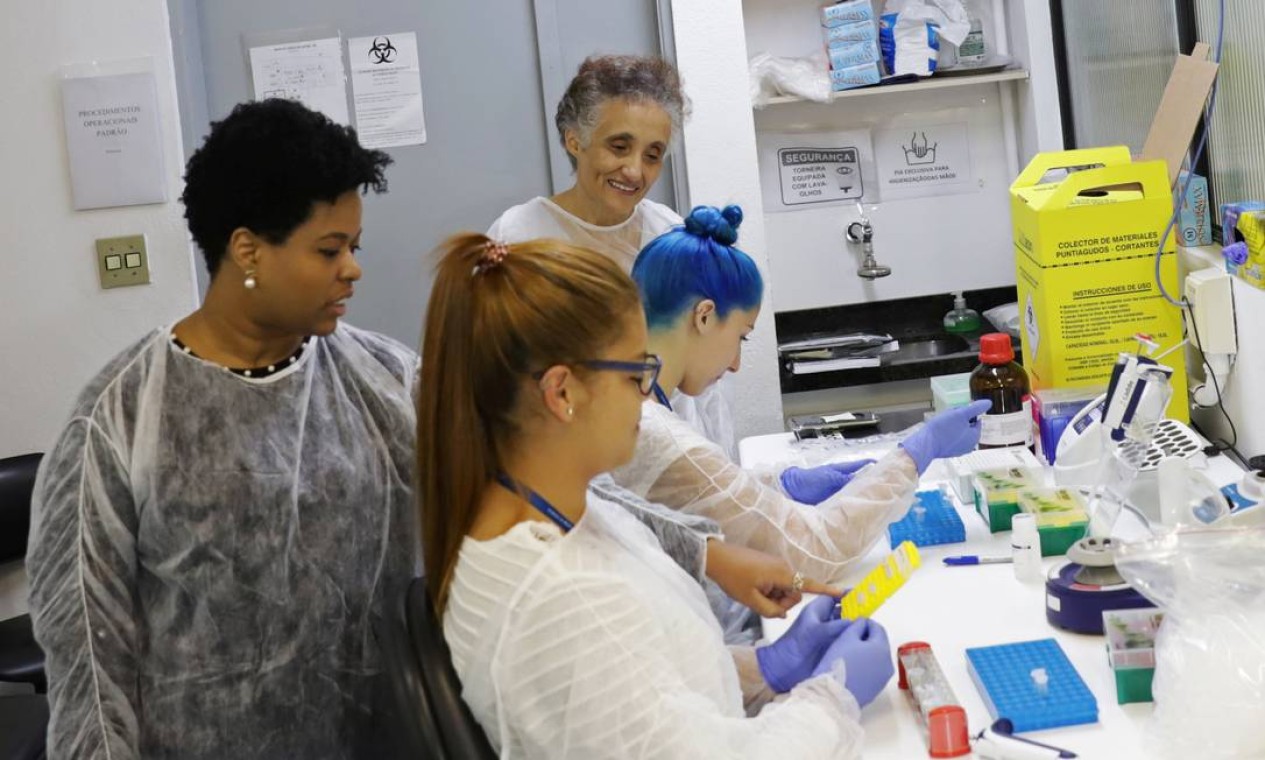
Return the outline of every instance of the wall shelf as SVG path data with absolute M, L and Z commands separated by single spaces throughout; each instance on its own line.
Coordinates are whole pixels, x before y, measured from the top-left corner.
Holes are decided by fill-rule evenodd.
M 1030 73 L 1023 69 L 1011 69 L 986 74 L 931 77 L 913 83 L 874 86 L 842 91 L 833 93 L 830 102 L 848 98 L 908 93 L 913 92 L 1028 79 Z M 767 105 L 774 105 L 805 102 L 810 103 L 817 102 L 794 96 L 777 96 L 769 100 Z

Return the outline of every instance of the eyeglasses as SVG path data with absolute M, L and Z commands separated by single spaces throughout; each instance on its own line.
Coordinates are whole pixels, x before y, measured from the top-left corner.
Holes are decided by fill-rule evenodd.
M 650 395 L 656 383 L 662 368 L 662 362 L 659 356 L 652 354 L 648 354 L 645 362 L 630 362 L 611 360 L 590 360 L 578 362 L 579 365 L 596 370 L 617 371 L 634 373 L 639 374 L 638 387 L 643 396 Z
M 633 362 L 613 360 L 587 360 L 573 363 L 593 370 L 627 372 L 639 376 L 637 382 L 639 390 L 643 396 L 648 396 L 652 393 L 662 368 L 662 362 L 659 356 L 652 354 L 648 354 L 645 362 Z M 538 379 L 544 375 L 543 371 L 532 374 L 534 378 Z

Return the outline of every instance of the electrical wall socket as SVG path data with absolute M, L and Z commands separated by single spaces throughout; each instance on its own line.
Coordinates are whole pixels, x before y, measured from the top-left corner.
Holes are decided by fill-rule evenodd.
M 95 242 L 100 283 L 103 289 L 148 284 L 150 280 L 146 242 L 144 234 L 112 238 L 98 239 Z

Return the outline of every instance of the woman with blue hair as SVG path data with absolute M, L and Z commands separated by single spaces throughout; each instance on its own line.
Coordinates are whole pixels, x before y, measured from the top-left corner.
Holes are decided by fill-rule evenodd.
M 742 216 L 741 208 L 698 206 L 681 226 L 653 240 L 638 256 L 631 273 L 639 287 L 649 330 L 649 351 L 661 359 L 661 370 L 652 397 L 643 404 L 640 432 L 633 461 L 613 473 L 617 482 L 638 495 L 678 510 L 711 518 L 719 524 L 727 541 L 780 556 L 806 576 L 837 581 L 847 563 L 866 552 L 889 524 L 910 506 L 920 473 L 936 458 L 961 455 L 975 448 L 980 433 L 975 418 L 989 407 L 985 401 L 938 415 L 905 439 L 895 451 L 853 475 L 854 466 L 832 465 L 809 469 L 787 468 L 778 479 L 749 472 L 734 463 L 728 454 L 670 411 L 672 393 L 698 395 L 741 364 L 741 343 L 756 324 L 763 295 L 763 279 L 752 258 L 734 246 Z

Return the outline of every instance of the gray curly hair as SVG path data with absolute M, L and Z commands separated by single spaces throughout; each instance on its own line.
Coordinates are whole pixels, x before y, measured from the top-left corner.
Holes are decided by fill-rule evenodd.
M 661 107 L 670 117 L 674 132 L 679 131 L 689 111 L 689 102 L 683 91 L 680 75 L 671 64 L 657 57 L 621 55 L 589 56 L 582 64 L 558 105 L 555 118 L 560 140 L 565 148 L 567 130 L 575 131 L 582 146 L 587 146 L 598 121 L 600 108 L 606 101 L 617 98 L 653 103 Z M 577 160 L 568 152 L 568 157 L 574 169 Z

